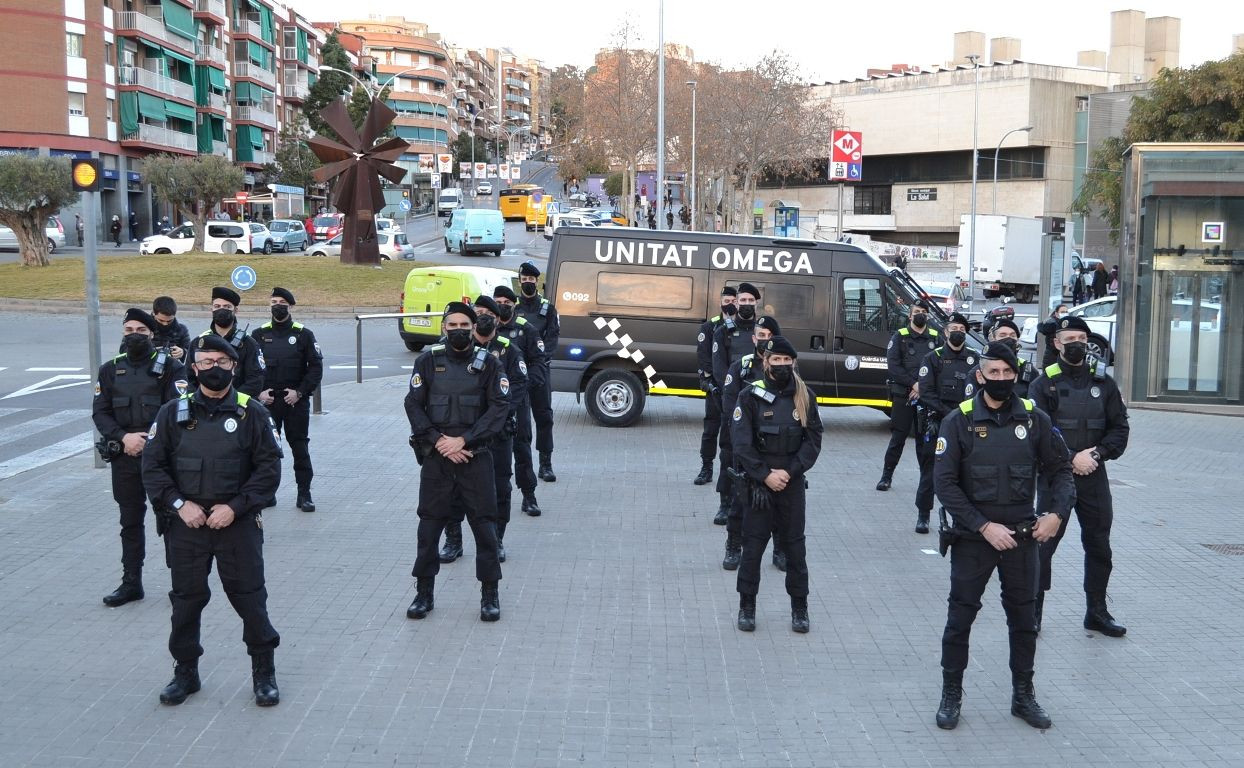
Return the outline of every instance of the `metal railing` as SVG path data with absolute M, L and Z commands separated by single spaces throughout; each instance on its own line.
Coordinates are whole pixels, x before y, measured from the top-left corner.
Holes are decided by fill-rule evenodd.
M 228 16 L 224 0 L 197 0 L 195 6 L 197 11 L 205 13 L 209 13 L 218 17 L 227 19 Z
M 243 18 L 234 20 L 233 29 L 235 33 L 247 34 L 263 40 L 262 27 L 259 22 L 252 20 Z
M 227 142 L 212 140 L 212 154 L 223 157 L 227 159 L 232 159 L 231 156 L 230 146 Z
M 234 77 L 245 77 L 257 80 L 271 88 L 275 88 L 276 84 L 276 73 L 265 69 L 251 62 L 239 62 L 234 64 Z
M 303 82 L 297 82 L 295 83 L 288 83 L 284 85 L 284 97 L 288 99 L 295 99 L 304 100 L 309 94 L 309 87 L 307 83 Z
M 217 63 L 224 64 L 228 63 L 227 55 L 224 49 L 211 45 L 200 43 L 197 47 L 196 59 L 211 61 Z
M 194 87 L 190 85 L 145 68 L 124 66 L 119 69 L 118 76 L 119 85 L 137 85 L 150 88 L 181 99 L 194 100 L 195 96 Z
M 261 107 L 251 106 L 235 105 L 234 121 L 246 121 L 258 123 L 271 128 L 275 128 L 277 124 L 276 114 Z
M 413 317 L 441 317 L 443 312 L 420 312 L 410 313 L 401 312 L 397 313 L 387 313 L 355 315 L 356 327 L 356 383 L 363 383 L 363 321 L 377 319 L 401 319 Z
M 197 136 L 193 134 L 188 134 L 149 124 L 140 124 L 137 131 L 123 136 L 121 141 L 138 141 L 190 151 L 197 151 Z
M 250 162 L 258 164 L 270 164 L 274 162 L 275 156 L 273 152 L 261 150 L 253 150 L 252 159 Z
M 224 95 L 211 92 L 209 92 L 208 106 L 214 109 L 222 110 L 223 111 L 227 109 L 228 103 Z
M 164 23 L 160 6 L 147 6 L 148 13 L 133 11 L 123 11 L 116 13 L 116 23 L 115 27 L 118 33 L 124 34 L 128 30 L 133 30 L 141 32 L 157 39 L 179 50 L 194 54 L 197 48 L 196 43 L 169 32 Z

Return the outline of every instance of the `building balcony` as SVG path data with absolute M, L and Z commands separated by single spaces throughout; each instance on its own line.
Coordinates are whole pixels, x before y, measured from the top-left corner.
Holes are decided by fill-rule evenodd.
M 118 84 L 122 86 L 142 86 L 156 91 L 164 95 L 191 101 L 195 100 L 195 95 L 193 86 L 150 70 L 139 67 L 121 67 L 119 71 Z
M 195 134 L 175 131 L 160 126 L 145 124 L 139 124 L 138 130 L 134 133 L 122 136 L 121 143 L 134 142 L 160 146 L 193 153 L 197 152 L 197 138 Z
M 232 159 L 232 154 L 230 146 L 227 142 L 213 140 L 211 154 L 229 159 Z
M 253 105 L 235 105 L 233 117 L 235 121 L 250 122 L 258 124 L 269 128 L 275 130 L 277 125 L 277 118 L 275 113 L 264 107 Z
M 248 35 L 258 40 L 263 41 L 262 27 L 258 20 L 247 18 L 240 18 L 234 20 L 232 27 L 235 34 L 239 34 Z
M 276 86 L 276 73 L 268 71 L 253 63 L 249 62 L 236 62 L 234 65 L 234 78 L 247 78 L 255 80 L 267 87 L 274 90 Z
M 282 59 L 285 61 L 295 62 L 299 61 L 297 54 L 297 48 L 287 46 L 282 48 Z
M 526 106 L 530 106 L 530 99 L 526 97 L 508 93 L 504 96 L 506 101 Z
M 309 94 L 309 85 L 304 82 L 298 82 L 284 85 L 283 94 L 285 98 L 291 100 L 304 101 Z
M 134 11 L 125 11 L 116 13 L 116 34 L 124 36 L 128 34 L 139 33 L 153 39 L 169 45 L 179 50 L 194 54 L 196 46 L 194 42 L 168 31 L 164 23 L 159 6 L 148 6 L 150 13 L 145 13 Z
M 317 55 L 308 53 L 305 63 L 308 68 L 314 70 L 318 71 L 319 67 L 319 60 Z
M 225 50 L 218 47 L 200 43 L 197 47 L 196 59 L 199 61 L 208 61 L 222 65 L 227 65 L 228 61 L 228 57 Z
M 198 109 L 209 109 L 222 112 L 226 111 L 228 107 L 228 103 L 225 96 L 212 92 L 208 92 L 208 104 L 198 104 Z
M 275 157 L 273 152 L 258 150 L 253 150 L 252 155 L 252 160 L 248 161 L 241 161 L 246 164 L 264 165 L 274 163 Z
M 199 14 L 207 14 L 222 19 L 228 19 L 228 15 L 226 7 L 225 0 L 196 0 L 195 7 L 195 12 Z

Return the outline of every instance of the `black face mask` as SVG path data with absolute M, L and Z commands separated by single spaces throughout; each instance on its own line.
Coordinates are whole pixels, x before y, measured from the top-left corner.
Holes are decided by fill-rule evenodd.
M 767 339 L 756 342 L 755 351 L 756 356 L 757 360 L 762 359 L 765 353 L 765 346 L 767 342 Z
M 982 387 L 987 395 L 996 401 L 1004 402 L 1010 398 L 1013 392 L 1015 384 L 1015 379 L 985 379 Z
M 150 355 L 152 348 L 152 344 L 149 337 L 140 333 L 132 333 L 124 336 L 123 340 L 125 345 L 127 355 L 133 360 L 140 360 L 145 357 Z
M 477 319 L 476 326 L 477 332 L 484 337 L 489 337 L 495 332 L 497 325 L 497 319 L 490 315 L 482 315 Z
M 1068 342 L 1063 345 L 1063 349 L 1061 355 L 1066 362 L 1071 365 L 1076 366 L 1083 364 L 1087 355 L 1087 344 L 1084 342 Z
M 498 303 L 498 307 L 499 317 L 502 322 L 508 322 L 513 317 L 514 309 L 512 305 Z
M 290 310 L 288 305 L 280 304 L 271 305 L 271 313 L 275 322 L 284 322 L 290 317 Z
M 521 284 L 520 288 L 523 295 L 529 297 L 535 296 L 537 292 L 537 285 L 533 282 L 527 282 Z
M 233 310 L 225 308 L 213 310 L 212 315 L 214 326 L 225 328 L 230 327 L 234 324 L 235 318 Z
M 206 371 L 199 371 L 197 375 L 199 381 L 206 389 L 214 391 L 223 391 L 228 388 L 233 379 L 233 372 L 224 370 L 218 366 L 214 366 Z
M 446 335 L 449 346 L 454 350 L 460 352 L 468 350 L 471 345 L 471 331 L 468 329 L 454 329 L 446 332 Z
M 754 319 L 756 315 L 756 310 L 755 305 L 740 305 L 738 308 L 738 317 L 745 321 L 750 321 Z
M 1017 338 L 1007 337 L 1005 338 L 996 340 L 1004 344 L 1014 352 L 1018 352 L 1020 348 L 1020 343 Z
M 927 320 L 927 315 L 924 313 L 917 313 L 912 316 L 910 321 L 912 326 L 918 329 L 922 329 L 926 326 Z
M 780 389 L 785 388 L 791 381 L 793 374 L 793 365 L 771 365 L 768 372 L 768 376 L 773 383 Z
M 738 311 L 737 305 L 731 304 L 723 304 L 721 308 L 723 315 L 728 316 L 734 316 Z
M 966 339 L 966 333 L 961 331 L 953 331 L 948 334 L 948 340 L 952 347 L 959 348 L 963 345 Z

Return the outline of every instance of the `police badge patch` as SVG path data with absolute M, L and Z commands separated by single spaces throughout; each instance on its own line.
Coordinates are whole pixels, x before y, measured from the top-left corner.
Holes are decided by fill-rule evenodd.
M 705 339 L 705 334 L 702 332 L 700 332 L 697 338 L 698 342 L 703 342 Z
M 1101 395 L 1101 391 L 1098 386 L 1094 386 L 1090 389 L 1090 393 L 1093 398 L 1099 398 Z
M 966 397 L 970 398 L 974 391 L 974 387 L 971 383 L 967 383 L 964 388 L 964 393 Z
M 741 407 L 737 405 L 733 412 L 733 416 L 732 417 L 734 421 L 740 421 L 742 414 Z
M 232 418 L 228 418 L 224 423 L 224 428 L 226 432 L 231 433 L 235 432 L 238 426 L 238 422 Z
M 101 387 L 99 383 L 96 383 L 94 387 L 94 395 L 98 397 L 101 393 Z
M 184 380 L 176 380 L 174 383 L 175 388 L 179 396 L 186 394 L 188 386 L 188 381 L 183 379 Z
M 925 376 L 928 374 L 929 370 L 927 366 L 922 366 L 919 370 L 919 376 Z
M 419 388 L 422 384 L 422 379 L 420 374 L 416 372 L 412 376 L 410 382 L 410 387 L 413 389 Z
M 975 360 L 974 356 L 969 355 L 966 360 L 967 365 L 971 365 L 975 364 Z
M 723 386 L 729 386 L 731 383 L 733 379 L 731 374 L 727 374 L 727 375 L 723 383 Z
M 545 346 L 543 340 L 537 340 L 537 346 L 540 351 L 543 352 L 545 351 Z
M 528 372 L 526 364 L 524 360 L 519 360 L 518 365 L 520 371 L 525 377 Z
M 499 387 L 502 394 L 508 396 L 510 390 L 510 386 L 508 378 L 503 377 L 499 379 Z
M 288 339 L 288 343 L 291 345 L 295 345 L 297 342 L 297 337 L 295 336 L 289 336 Z
M 257 350 L 257 359 L 261 370 L 266 369 L 266 361 L 264 356 L 261 350 Z
M 1028 433 L 1026 427 L 1023 425 L 1017 425 L 1015 428 L 1015 435 L 1017 439 L 1022 440 L 1026 438 Z
M 719 347 L 719 343 L 715 341 L 713 344 L 712 349 L 713 353 L 717 352 Z
M 938 437 L 935 448 L 935 455 L 941 455 L 946 451 L 947 447 L 947 440 L 943 437 Z

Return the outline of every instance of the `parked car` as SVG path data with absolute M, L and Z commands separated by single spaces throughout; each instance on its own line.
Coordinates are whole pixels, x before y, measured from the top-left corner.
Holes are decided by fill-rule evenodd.
M 402 227 L 398 226 L 395 219 L 384 217 L 376 217 L 374 220 L 374 225 L 377 232 L 395 231 L 399 233 L 403 231 Z
M 1088 340 L 1088 353 L 1108 364 L 1112 364 L 1116 339 L 1117 317 L 1117 296 L 1108 296 L 1100 299 L 1084 303 L 1070 309 L 1068 314 L 1082 318 L 1090 328 Z M 1042 318 L 1029 317 L 1025 322 L 1021 335 L 1021 341 L 1036 343 L 1037 325 Z
M 344 225 L 344 215 L 339 213 L 333 214 L 323 214 L 314 218 L 312 236 L 313 241 L 321 241 L 330 240 L 342 232 Z
M 441 190 L 437 203 L 437 216 L 448 216 L 456 209 L 460 207 L 462 202 L 461 191 L 456 188 L 449 188 Z
M 45 228 L 49 253 L 53 253 L 58 248 L 62 248 L 67 244 L 63 226 L 58 217 L 53 216 L 48 218 Z M 17 249 L 19 245 L 16 235 L 13 230 L 6 226 L 0 225 L 0 249 Z
M 474 252 L 489 252 L 499 257 L 505 248 L 504 233 L 504 221 L 499 210 L 493 209 L 459 209 L 454 211 L 445 232 L 444 241 L 446 252 L 457 251 L 463 255 Z
M 268 229 L 271 234 L 273 249 L 283 252 L 289 252 L 293 250 L 305 251 L 308 244 L 308 236 L 302 221 L 291 219 L 275 219 L 268 224 Z
M 317 243 L 310 248 L 309 255 L 323 257 L 328 257 L 339 258 L 342 244 L 342 235 L 339 234 L 333 238 L 323 242 Z
M 266 228 L 258 224 L 234 222 L 208 221 L 204 241 L 204 252 L 225 254 L 262 252 L 271 254 L 272 244 L 271 236 Z M 163 235 L 152 235 L 140 241 L 139 250 L 140 254 L 185 254 L 193 249 L 195 237 L 193 225 L 184 224 Z M 259 233 L 253 230 L 258 227 Z
M 597 218 L 577 213 L 559 213 L 557 214 L 550 214 L 543 233 L 546 240 L 552 240 L 557 228 L 565 226 L 600 226 L 601 220 Z
M 261 224 L 251 222 L 248 224 L 251 242 L 250 253 L 260 253 L 269 254 L 273 252 L 274 245 L 272 236 L 267 227 Z
M 414 257 L 414 250 L 404 233 L 391 231 L 387 232 L 378 232 L 377 237 L 381 261 L 403 259 L 411 261 Z
M 970 303 L 966 289 L 958 283 L 927 283 L 924 287 L 929 299 L 938 303 L 947 315 L 957 312 L 965 313 L 969 310 Z
M 493 189 L 491 182 L 483 181 L 478 184 L 476 188 L 478 194 L 491 196 Z

